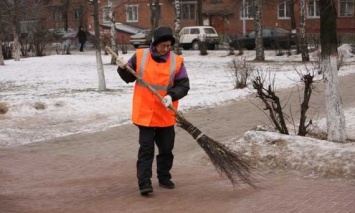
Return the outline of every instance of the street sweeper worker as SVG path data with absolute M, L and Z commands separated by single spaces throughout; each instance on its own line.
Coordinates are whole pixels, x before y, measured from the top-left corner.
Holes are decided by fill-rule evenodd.
M 132 113 L 132 122 L 139 128 L 139 145 L 137 165 L 137 174 L 139 189 L 141 195 L 147 195 L 153 192 L 152 181 L 152 164 L 154 159 L 155 143 L 158 149 L 158 153 L 156 157 L 157 171 L 157 178 L 160 186 L 164 188 L 171 189 L 175 188 L 170 171 L 173 165 L 174 156 L 172 151 L 174 147 L 175 133 L 174 125 L 175 121 L 174 111 L 167 109 L 171 104 L 176 110 L 178 106 L 178 100 L 186 96 L 190 88 L 188 75 L 181 56 L 175 54 L 171 50 L 175 43 L 175 39 L 171 28 L 162 26 L 155 29 L 152 34 L 152 42 L 149 48 L 141 49 L 137 49 L 135 53 L 127 62 L 121 57 L 117 57 L 118 72 L 123 81 L 127 83 L 135 82 L 133 98 Z M 161 100 L 139 81 L 136 81 L 136 77 L 125 69 L 129 66 L 162 96 L 164 100 Z

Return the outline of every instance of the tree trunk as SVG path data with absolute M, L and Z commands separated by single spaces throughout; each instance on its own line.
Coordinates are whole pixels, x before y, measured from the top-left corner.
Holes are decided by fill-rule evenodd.
M 297 31 L 297 26 L 295 12 L 295 1 L 297 0 L 290 0 L 290 5 L 289 3 L 290 9 L 290 18 L 291 28 L 291 32 L 296 34 L 297 38 L 296 44 L 297 54 L 299 54 L 300 53 L 299 38 Z
M 295 9 L 294 4 L 295 6 L 295 0 L 290 0 L 289 7 L 290 5 L 290 15 L 291 29 L 293 33 L 297 33 L 297 27 L 295 15 Z
M 13 50 L 13 54 L 12 54 L 15 61 L 20 61 L 21 52 L 20 47 L 19 37 L 18 22 L 19 11 L 18 4 L 18 0 L 14 0 L 14 8 L 13 10 L 14 12 L 12 20 L 13 24 L 12 29 L 14 39 Z
M 117 33 L 115 25 L 114 10 L 114 5 L 112 1 L 113 0 L 109 0 L 108 4 L 109 10 L 110 29 L 111 33 L 111 48 L 116 54 L 118 53 L 117 42 Z M 111 65 L 115 65 L 116 63 L 116 58 L 113 56 L 111 56 Z
M 14 39 L 13 50 L 13 57 L 15 61 L 20 61 L 21 53 L 20 47 L 19 36 L 16 25 L 15 24 L 12 26 Z
M 154 27 L 154 18 L 153 18 L 155 14 L 154 8 L 155 9 L 153 6 L 153 0 L 149 0 L 149 5 L 150 15 L 149 19 L 151 28 L 153 31 Z
M 324 79 L 326 92 L 325 96 L 326 102 L 327 122 L 327 126 L 328 140 L 336 142 L 346 142 L 345 122 L 345 118 L 340 95 L 339 90 L 337 59 L 338 54 L 337 49 L 337 22 L 336 24 L 337 17 L 336 8 L 334 0 L 324 0 L 320 6 L 320 24 L 321 56 L 321 67 L 324 74 Z
M 202 26 L 203 25 L 202 12 L 202 0 L 197 0 L 197 24 L 198 26 Z
M 95 35 L 95 39 L 96 55 L 96 59 L 98 74 L 98 78 L 99 82 L 98 89 L 99 91 L 103 91 L 106 90 L 106 84 L 105 79 L 103 66 L 102 62 L 101 51 L 100 40 L 99 23 L 98 4 L 98 0 L 93 0 L 94 12 L 94 17 Z
M 4 60 L 4 58 L 2 48 L 2 38 L 0 35 L 0 65 L 5 65 Z M 6 7 L 3 5 L 1 5 L 3 3 L 0 3 L 0 27 L 0 31 L 3 31 L 4 27 L 3 29 L 2 14 L 2 9 L 1 7 Z
M 255 42 L 256 50 L 256 56 L 255 61 L 264 61 L 265 59 L 264 52 L 264 48 L 262 34 L 262 0 L 256 0 L 254 1 L 255 11 L 255 18 L 254 16 L 255 24 L 256 38 Z
M 154 23 L 154 29 L 158 27 L 159 26 L 159 22 L 161 14 L 160 8 L 160 4 L 159 0 L 155 0 L 155 6 L 154 4 L 155 8 Z
M 175 14 L 174 21 L 174 29 L 175 37 L 176 41 L 174 47 L 174 51 L 176 54 L 181 55 L 182 54 L 179 42 L 180 24 L 181 13 L 180 8 L 180 0 L 175 0 L 174 3 Z
M 64 25 L 64 29 L 67 33 L 68 29 L 68 11 L 70 4 L 70 0 L 64 0 L 63 3 L 63 11 Z
M 2 40 L 0 36 L 0 66 L 1 65 L 5 65 L 4 60 L 2 49 L 2 45 L 1 44 L 2 44 Z
M 160 12 L 160 5 L 159 0 L 155 0 L 154 4 L 153 5 L 153 0 L 149 0 L 150 17 L 150 22 L 151 28 L 152 30 L 158 27 L 159 26 Z
M 310 61 L 309 55 L 308 52 L 308 46 L 306 36 L 306 0 L 300 0 L 300 34 L 299 38 L 300 49 L 302 57 L 302 61 Z

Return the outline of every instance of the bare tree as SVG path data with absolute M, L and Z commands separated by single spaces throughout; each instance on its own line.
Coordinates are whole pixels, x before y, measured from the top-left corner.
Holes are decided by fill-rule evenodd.
M 9 20 L 11 24 L 11 30 L 13 37 L 13 51 L 12 55 L 15 61 L 19 61 L 21 56 L 20 45 L 19 39 L 20 39 L 19 35 L 20 31 L 19 26 L 19 18 L 21 11 L 22 8 L 20 7 L 24 5 L 20 0 L 14 0 L 12 1 L 6 1 L 5 5 L 7 10 L 6 12 L 9 18 Z
M 159 0 L 155 0 L 154 4 L 153 1 L 154 0 L 149 0 L 150 17 L 151 30 L 157 28 L 159 26 L 159 22 L 161 13 Z
M 3 34 L 4 30 L 4 23 L 2 19 L 5 6 L 4 2 L 2 1 L 0 1 L 0 65 L 5 65 L 4 60 L 4 58 L 2 48 L 2 44 L 4 33 Z
M 300 28 L 299 41 L 300 49 L 302 57 L 302 61 L 308 61 L 310 60 L 308 52 L 308 46 L 306 36 L 306 0 L 299 0 L 300 4 Z
M 109 13 L 108 11 L 110 23 L 111 39 L 111 48 L 116 54 L 118 53 L 117 42 L 117 33 L 115 24 L 114 9 L 115 5 L 113 4 L 113 0 L 109 0 L 108 3 Z M 116 58 L 113 56 L 111 56 L 111 60 L 110 64 L 115 65 L 116 63 Z
M 295 0 L 289 0 L 289 5 L 288 3 L 290 14 L 290 16 L 291 30 L 294 34 L 295 33 L 297 32 L 297 27 L 295 13 Z
M 94 11 L 93 15 L 94 19 L 95 38 L 96 56 L 96 61 L 98 73 L 98 78 L 99 82 L 98 89 L 99 91 L 103 91 L 107 89 L 106 86 L 104 71 L 102 62 L 101 51 L 100 40 L 99 21 L 99 15 L 98 10 L 99 6 L 98 4 L 98 0 L 92 0 Z
M 31 1 L 33 2 L 28 1 L 26 5 L 26 9 L 21 16 L 20 26 L 21 30 L 22 39 L 20 40 L 21 46 L 21 51 L 23 56 L 27 55 L 31 52 L 38 56 L 43 56 L 45 48 L 49 43 L 53 42 L 54 36 L 49 31 L 45 25 L 44 19 L 45 15 L 48 8 L 44 0 L 40 0 L 36 1 Z
M 297 54 L 301 53 L 300 52 L 299 41 L 299 37 L 297 31 L 297 27 L 295 11 L 295 6 L 296 0 L 289 0 L 289 4 L 290 10 L 289 8 L 290 14 L 291 31 L 291 32 L 296 34 L 297 38 L 296 44 L 297 48 Z
M 62 13 L 64 14 L 62 14 L 64 21 L 64 29 L 67 33 L 68 29 L 68 11 L 70 4 L 70 0 L 62 0 L 63 8 Z
M 0 34 L 0 65 L 5 65 L 4 60 L 2 49 L 2 39 Z M 1 23 L 1 18 L 0 21 Z M 1 30 L 1 25 L 0 28 Z
M 265 106 L 263 109 L 269 113 L 268 116 L 274 125 L 277 130 L 282 134 L 286 134 L 287 135 L 289 134 L 286 123 L 285 116 L 283 111 L 283 107 L 280 98 L 276 95 L 275 90 L 275 84 L 273 81 L 270 85 L 265 85 L 265 79 L 261 76 L 259 71 L 257 69 L 257 76 L 253 77 L 252 82 L 253 87 L 256 91 L 256 96 L 261 99 Z
M 176 40 L 174 47 L 174 52 L 179 55 L 183 54 L 182 53 L 180 47 L 179 41 L 180 25 L 181 12 L 180 5 L 180 0 L 175 0 L 174 3 L 174 9 L 175 13 L 174 22 L 174 32 Z
M 262 23 L 262 6 L 263 0 L 256 0 L 254 1 L 255 11 L 254 21 L 255 27 L 256 37 L 255 41 L 256 49 L 256 56 L 255 60 L 258 61 L 263 61 L 265 60 L 264 49 L 262 34 L 262 28 L 263 30 Z
M 88 26 L 87 25 L 88 20 L 86 18 L 88 14 L 88 13 L 92 12 L 91 9 L 91 4 L 89 4 L 93 1 L 89 0 L 78 0 L 74 3 L 76 3 L 78 10 L 78 17 L 77 22 L 78 26 L 83 26 L 86 30 Z
M 329 141 L 340 142 L 346 142 L 345 120 L 344 111 L 343 112 L 342 102 L 339 91 L 338 75 L 337 58 L 338 54 L 337 49 L 337 22 L 336 4 L 334 0 L 324 0 L 320 5 L 320 23 L 321 57 L 321 69 L 323 73 L 326 91 L 325 97 L 326 101 L 327 123 L 327 132 Z
M 309 104 L 314 87 L 313 85 L 314 81 L 314 73 L 309 73 L 305 74 L 302 74 L 301 76 L 301 80 L 304 84 L 305 88 L 304 86 L 303 100 L 301 104 L 300 120 L 299 125 L 298 131 L 297 135 L 304 136 L 308 133 L 308 132 L 307 128 L 312 124 L 312 120 L 309 120 L 307 124 L 306 123 L 307 118 L 306 113 L 309 108 Z
M 241 59 L 235 58 L 233 59 L 231 64 L 230 67 L 233 73 L 234 83 L 235 86 L 233 87 L 236 89 L 242 89 L 247 87 L 249 78 L 251 75 L 252 71 L 254 68 L 255 67 L 248 63 L 247 62 L 245 57 L 239 58 Z
M 197 20 L 198 18 L 197 23 L 198 26 L 202 26 L 203 25 L 202 12 L 202 0 L 197 0 Z

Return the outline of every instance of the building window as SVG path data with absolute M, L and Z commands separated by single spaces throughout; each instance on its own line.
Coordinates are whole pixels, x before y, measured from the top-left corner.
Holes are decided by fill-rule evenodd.
M 252 2 L 246 1 L 244 7 L 242 3 L 241 5 L 240 12 L 240 16 L 241 20 L 246 19 L 253 19 L 255 14 L 255 7 Z
M 126 21 L 129 22 L 138 22 L 138 5 L 127 5 L 126 8 Z
M 342 17 L 353 17 L 354 15 L 354 0 L 340 0 L 339 3 L 339 16 Z
M 31 31 L 36 31 L 36 30 L 38 27 L 38 20 L 34 20 L 30 21 L 20 21 L 20 26 L 21 34 L 27 34 Z
M 189 2 L 181 2 L 181 19 L 195 19 L 195 3 Z
M 62 21 L 63 19 L 63 11 L 62 7 L 58 6 L 56 6 L 55 8 L 54 6 L 53 13 L 53 21 Z
M 285 1 L 281 3 L 279 3 L 278 8 L 278 18 L 281 19 L 290 19 L 290 10 L 291 6 L 289 1 Z
M 109 13 L 110 11 L 110 7 L 106 6 L 104 7 L 103 8 L 103 22 L 105 23 L 106 22 L 110 22 L 110 17 Z
M 310 0 L 308 3 L 308 18 L 319 18 L 320 16 L 320 9 L 319 0 Z
M 82 15 L 81 8 L 74 8 L 74 20 L 79 21 L 80 20 Z

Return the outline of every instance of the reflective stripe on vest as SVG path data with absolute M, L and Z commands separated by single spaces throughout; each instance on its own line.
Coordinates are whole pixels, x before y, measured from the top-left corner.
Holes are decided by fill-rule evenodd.
M 170 52 L 171 55 L 170 72 L 169 82 L 168 86 L 164 86 L 160 85 L 150 84 L 150 86 L 154 88 L 156 90 L 160 90 L 167 91 L 169 87 L 172 87 L 175 74 L 176 64 L 176 55 L 172 52 Z M 149 54 L 150 49 L 145 49 L 143 53 L 142 58 L 140 65 L 140 72 L 137 74 L 142 78 L 143 78 L 145 67 L 146 62 Z M 138 81 L 138 83 L 139 85 L 144 87 L 144 85 L 142 82 Z

